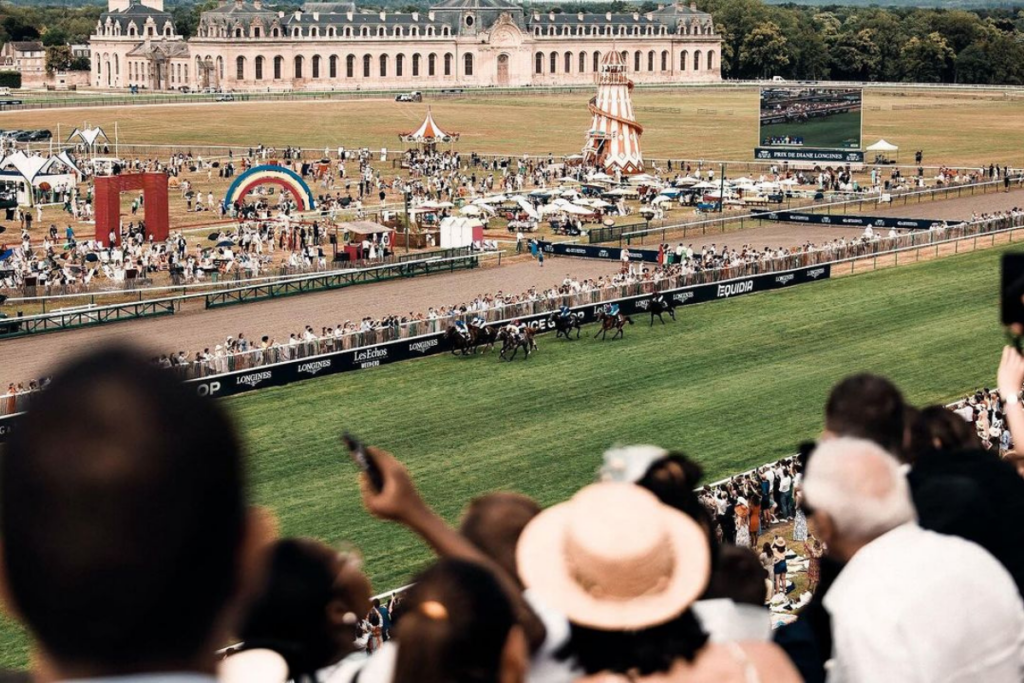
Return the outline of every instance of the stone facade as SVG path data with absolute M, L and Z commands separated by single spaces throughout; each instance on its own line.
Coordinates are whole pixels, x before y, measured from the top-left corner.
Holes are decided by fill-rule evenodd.
M 369 13 L 343 2 L 306 3 L 301 10 L 286 14 L 266 9 L 260 1 L 230 0 L 202 14 L 196 36 L 186 42 L 176 34 L 172 21 L 158 0 L 113 0 L 121 4 L 102 16 L 92 39 L 94 86 L 120 88 L 136 85 L 150 89 L 213 88 L 238 91 L 464 87 L 594 84 L 602 54 L 615 49 L 623 55 L 631 79 L 637 83 L 719 82 L 721 38 L 715 33 L 711 15 L 676 4 L 645 14 L 562 14 L 529 12 L 504 0 L 443 0 L 425 13 Z

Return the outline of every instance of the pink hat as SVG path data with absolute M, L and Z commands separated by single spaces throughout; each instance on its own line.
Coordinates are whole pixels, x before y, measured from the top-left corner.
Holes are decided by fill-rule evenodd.
M 643 629 L 666 623 L 684 612 L 702 593 L 710 576 L 710 551 L 706 536 L 693 519 L 661 503 L 653 494 L 633 484 L 608 482 L 591 485 L 578 492 L 570 501 L 553 506 L 534 518 L 523 531 L 517 547 L 517 565 L 522 582 L 552 608 L 562 612 L 571 622 L 590 628 L 614 631 Z

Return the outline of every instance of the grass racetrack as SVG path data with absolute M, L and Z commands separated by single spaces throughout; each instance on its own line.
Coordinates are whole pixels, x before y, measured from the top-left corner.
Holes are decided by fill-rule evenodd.
M 539 352 L 528 362 L 500 363 L 494 355 L 474 358 L 435 357 L 263 391 L 226 401 L 238 420 L 251 454 L 253 498 L 277 511 L 283 534 L 316 536 L 328 542 L 353 544 L 363 551 L 367 569 L 378 592 L 400 586 L 430 558 L 426 549 L 398 527 L 370 520 L 360 507 L 355 471 L 337 442 L 346 427 L 369 443 L 389 449 L 408 465 L 425 498 L 452 521 L 472 496 L 497 489 L 521 490 L 547 505 L 564 499 L 594 476 L 602 451 L 612 443 L 651 442 L 683 450 L 705 465 L 708 482 L 793 452 L 798 442 L 819 433 L 824 399 L 831 385 L 846 374 L 866 369 L 892 377 L 916 404 L 945 402 L 975 388 L 993 384 L 1002 340 L 997 314 L 999 259 L 1006 247 L 858 276 L 677 310 L 678 322 L 648 329 L 646 318 L 627 328 L 624 341 L 598 342 L 588 337 L 572 342 L 541 336 Z M 24 636 L 8 622 L 0 625 L 0 666 L 21 666 L 28 660 Z
M 810 148 L 843 149 L 859 149 L 861 145 L 861 111 L 842 113 L 824 117 L 810 119 L 804 122 L 789 122 L 761 126 L 761 138 L 793 136 L 803 138 L 803 146 Z

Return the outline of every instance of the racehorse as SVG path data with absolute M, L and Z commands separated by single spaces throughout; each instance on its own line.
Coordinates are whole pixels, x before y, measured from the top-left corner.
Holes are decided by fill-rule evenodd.
M 582 327 L 579 314 L 574 313 L 570 313 L 568 317 L 563 317 L 560 315 L 555 315 L 549 318 L 548 324 L 556 329 L 556 339 L 563 335 L 568 340 L 572 340 L 571 333 L 575 328 L 577 340 L 579 338 Z
M 517 336 L 513 336 L 504 327 L 498 332 L 497 339 L 501 341 L 503 345 L 500 354 L 500 358 L 512 362 L 521 347 L 524 350 L 525 360 L 528 360 L 531 349 L 536 349 L 537 347 L 533 339 L 533 331 L 529 328 L 525 328 L 521 334 Z M 513 351 L 511 357 L 506 358 L 506 354 L 509 350 Z
M 615 316 L 610 315 L 602 310 L 597 313 L 597 323 L 601 326 L 601 330 L 595 334 L 595 339 L 599 336 L 604 340 L 608 331 L 612 329 L 616 330 L 612 338 L 620 337 L 624 338 L 624 327 L 626 323 L 631 325 L 634 324 L 630 317 L 622 314 Z
M 662 315 L 664 313 L 668 313 L 673 321 L 675 321 L 675 302 L 670 299 L 666 299 L 662 296 L 658 296 L 650 302 L 650 311 L 651 317 L 650 326 L 652 326 L 656 315 L 663 325 L 665 324 Z
M 475 353 L 474 338 L 474 332 L 471 330 L 468 338 L 459 333 L 455 326 L 450 326 L 447 330 L 444 337 L 450 348 L 451 353 L 455 355 L 456 351 L 461 351 L 461 355 L 467 355 L 471 348 Z
M 471 328 L 473 349 L 474 355 L 481 346 L 485 347 L 485 351 L 491 351 L 498 337 L 498 333 L 496 327 L 490 327 L 485 326 L 478 328 Z

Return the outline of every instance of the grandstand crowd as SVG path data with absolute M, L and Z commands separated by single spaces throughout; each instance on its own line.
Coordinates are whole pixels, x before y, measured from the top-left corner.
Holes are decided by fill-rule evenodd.
M 4 593 L 36 646 L 32 671 L 1 676 L 2 681 L 212 682 L 444 683 L 769 681 L 1019 683 L 1024 672 L 1024 530 L 1012 521 L 1024 514 L 1024 477 L 993 450 L 986 450 L 963 416 L 941 406 L 912 407 L 885 377 L 853 374 L 832 387 L 824 406 L 824 431 L 797 456 L 702 488 L 699 457 L 652 446 L 615 447 L 596 459 L 597 480 L 546 510 L 525 495 L 496 491 L 468 501 L 458 529 L 447 524 L 421 495 L 399 457 L 368 446 L 374 474 L 360 476 L 365 512 L 416 534 L 438 557 L 398 599 L 375 601 L 358 557 L 309 538 L 280 537 L 271 514 L 250 506 L 244 446 L 220 404 L 196 393 L 134 351 L 114 348 L 94 352 L 59 370 L 12 436 L 0 461 L 0 516 Z M 965 400 L 976 417 L 998 410 L 1011 432 L 1024 435 L 1024 358 L 1007 346 L 996 376 L 997 393 L 986 390 Z M 785 602 L 800 614 L 775 628 L 767 606 Z M 791 596 L 795 571 L 808 574 L 809 598 Z M 219 663 L 218 647 L 239 640 Z

